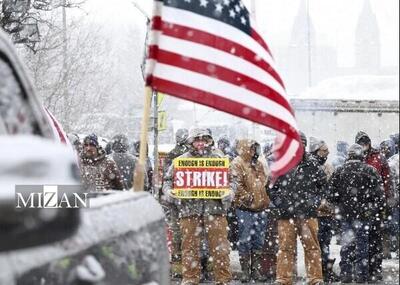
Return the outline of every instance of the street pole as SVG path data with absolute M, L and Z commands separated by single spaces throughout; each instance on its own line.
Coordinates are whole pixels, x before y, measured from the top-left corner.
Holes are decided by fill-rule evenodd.
M 198 126 L 197 115 L 197 110 L 196 103 L 193 103 L 193 110 L 194 126 L 196 127 Z
M 159 194 L 159 174 L 158 167 L 159 169 L 158 156 L 158 137 L 159 133 L 158 126 L 158 92 L 154 91 L 153 90 L 153 96 L 154 112 L 153 116 L 154 118 L 153 125 L 154 123 L 154 145 L 153 154 L 154 160 L 153 181 L 153 186 L 152 193 L 158 200 Z

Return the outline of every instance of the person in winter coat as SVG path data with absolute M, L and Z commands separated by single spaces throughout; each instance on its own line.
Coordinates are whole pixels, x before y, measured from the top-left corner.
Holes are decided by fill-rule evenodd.
M 151 192 L 153 187 L 153 171 L 152 164 L 148 155 L 148 146 L 147 144 L 146 155 L 147 156 L 145 168 L 146 172 L 144 189 L 148 192 Z M 140 141 L 135 141 L 137 142 L 134 142 L 130 149 L 131 153 L 132 154 L 138 158 L 139 158 L 140 152 Z
M 391 172 L 392 184 L 393 185 L 392 189 L 394 189 L 394 198 L 396 199 L 395 204 L 396 205 L 398 205 L 399 201 L 399 197 L 398 193 L 399 189 L 399 153 L 398 153 L 394 155 L 388 160 L 388 164 Z
M 82 152 L 83 147 L 78 135 L 74 133 L 70 133 L 72 134 L 68 134 L 67 136 L 70 142 L 74 149 L 74 150 L 78 157 L 79 157 L 81 152 Z
M 173 278 L 180 278 L 182 274 L 182 257 L 181 246 L 182 238 L 180 228 L 179 214 L 179 210 L 175 204 L 166 202 L 166 206 L 168 207 L 168 212 L 167 219 L 168 225 L 172 233 L 172 245 L 171 268 L 171 273 Z M 186 153 L 189 149 L 186 144 L 186 141 L 188 137 L 188 129 L 178 129 L 175 135 L 176 146 L 168 153 L 165 160 L 164 169 L 164 175 L 166 175 L 173 162 L 174 159 Z
M 387 213 L 387 218 L 385 222 L 383 242 L 383 258 L 391 258 L 390 250 L 391 252 L 391 240 L 393 240 L 393 234 L 395 235 L 396 230 L 393 230 L 396 225 L 395 219 L 397 208 L 395 205 L 396 203 L 396 198 L 394 197 L 395 191 L 393 180 L 393 176 L 391 175 L 392 184 L 391 191 L 391 197 L 389 197 L 388 204 Z M 382 156 L 384 156 L 388 161 L 395 153 L 395 144 L 390 138 L 381 142 L 379 146 L 379 150 Z M 389 167 L 390 169 L 390 164 Z
M 217 143 L 217 147 L 224 155 L 228 157 L 231 162 L 236 156 L 230 145 L 230 142 L 227 136 L 222 136 L 218 139 Z
M 116 164 L 121 174 L 125 189 L 131 189 L 133 186 L 134 175 L 135 167 L 137 162 L 137 158 L 128 152 L 129 144 L 128 139 L 124 134 L 120 134 L 113 137 L 112 142 L 111 149 L 112 151 L 110 156 Z M 145 177 L 145 186 L 147 183 L 147 177 Z
M 183 154 L 187 152 L 189 149 L 186 142 L 189 134 L 187 129 L 183 128 L 182 129 L 178 129 L 175 134 L 175 142 L 176 142 L 175 146 L 167 155 L 165 160 L 163 172 L 166 173 L 172 164 L 173 160 Z
M 238 227 L 239 241 L 238 248 L 242 273 L 242 282 L 247 283 L 251 280 L 264 282 L 265 280 L 260 272 L 261 268 L 262 251 L 264 242 L 266 227 L 266 210 L 269 204 L 269 198 L 266 192 L 265 188 L 267 181 L 267 177 L 264 171 L 264 167 L 258 159 L 261 153 L 260 145 L 256 141 L 243 139 L 238 142 L 237 149 L 239 156 L 234 159 L 230 167 L 231 179 L 231 187 L 235 193 L 233 205 L 236 210 L 236 215 L 238 219 Z
M 326 195 L 327 179 L 326 175 L 321 168 L 317 160 L 311 157 L 305 150 L 307 143 L 307 139 L 303 132 L 300 134 L 304 149 L 304 154 L 300 163 L 286 174 L 278 178 L 276 182 L 269 189 L 269 197 L 279 211 L 278 222 L 279 250 L 277 258 L 277 271 L 276 284 L 292 284 L 294 261 L 297 235 L 299 235 L 305 252 L 305 260 L 307 275 L 310 284 L 323 284 L 323 279 L 321 261 L 321 252 L 318 240 L 318 228 L 317 209 L 319 208 L 322 198 Z
M 174 181 L 173 179 L 174 168 L 172 164 L 166 175 L 163 188 L 163 191 L 169 202 L 176 204 L 179 211 L 182 239 L 182 285 L 199 284 L 201 271 L 200 262 L 200 246 L 203 228 L 206 233 L 209 249 L 213 262 L 213 267 L 215 282 L 217 284 L 228 284 L 231 279 L 229 251 L 230 253 L 230 246 L 227 236 L 227 226 L 226 213 L 233 199 L 234 193 L 231 191 L 228 195 L 221 199 L 177 199 L 172 193 Z M 220 157 L 221 156 L 212 150 L 214 143 L 213 139 L 208 130 L 200 128 L 192 128 L 189 132 L 189 136 L 187 140 L 189 151 L 179 157 L 182 158 Z
M 112 151 L 113 140 L 109 140 L 111 141 L 108 141 L 104 149 L 106 154 L 107 155 L 111 155 Z
M 263 148 L 263 153 L 264 157 L 267 162 L 268 167 L 270 167 L 274 160 L 273 154 L 272 151 L 273 147 L 273 143 L 266 143 Z
M 364 157 L 364 161 L 375 168 L 383 181 L 385 202 L 390 204 L 392 197 L 390 171 L 386 158 L 371 146 L 371 139 L 365 132 L 361 131 L 356 134 L 355 142 L 363 147 Z M 383 242 L 384 220 L 380 219 L 374 219 L 371 224 L 372 229 L 369 235 L 369 274 L 371 281 L 377 281 L 382 280 L 382 277 Z M 384 219 L 386 219 L 386 215 L 384 215 Z
M 319 228 L 318 237 L 321 249 L 322 266 L 322 270 L 325 282 L 336 282 L 340 280 L 333 270 L 333 266 L 336 259 L 329 259 L 330 253 L 330 244 L 332 239 L 335 222 L 333 215 L 334 215 L 334 209 L 332 205 L 326 200 L 328 199 L 323 199 L 320 207 L 318 210 L 318 216 Z M 320 165 L 327 176 L 328 180 L 330 179 L 333 173 L 333 168 L 330 164 L 326 162 L 329 154 L 329 150 L 327 144 L 322 140 L 317 139 L 313 137 L 310 137 L 310 145 L 309 149 L 311 156 L 317 160 Z
M 392 140 L 388 139 L 383 141 L 382 141 L 379 146 L 379 150 L 382 155 L 387 159 L 388 159 L 394 155 L 395 153 L 395 146 Z
M 342 232 L 342 246 L 340 254 L 341 258 L 340 266 L 341 270 L 341 283 L 351 283 L 354 281 L 358 283 L 364 283 L 368 281 L 369 274 L 371 271 L 368 264 L 370 244 L 368 238 L 372 231 L 371 222 L 375 217 L 379 217 L 381 210 L 384 206 L 384 194 L 380 176 L 375 168 L 363 162 L 363 147 L 355 143 L 349 148 L 348 159 L 343 166 L 339 167 L 334 173 L 330 182 L 332 195 L 330 200 L 338 206 L 339 211 L 336 215 L 340 217 Z M 355 272 L 354 278 L 351 274 Z M 352 270 L 354 265 L 355 271 Z
M 390 135 L 390 140 L 393 142 L 395 150 L 394 151 L 395 154 L 398 154 L 399 152 L 399 141 L 400 143 L 399 133 L 395 133 L 395 134 Z
M 393 192 L 393 197 L 392 195 L 393 202 L 391 214 L 391 219 L 389 222 L 389 233 L 391 237 L 391 243 L 392 251 L 397 253 L 397 257 L 399 257 L 399 239 L 400 227 L 399 229 L 400 222 L 400 218 L 399 209 L 400 205 L 399 201 L 400 197 L 399 168 L 400 168 L 399 161 L 399 152 L 391 157 L 388 161 L 389 166 L 391 171 L 391 175 L 393 187 L 392 186 Z
M 332 161 L 332 165 L 334 169 L 336 169 L 340 166 L 344 164 L 344 163 L 347 158 L 347 154 L 349 146 L 347 142 L 343 141 L 338 141 L 336 145 L 337 151 L 336 155 L 333 157 Z
M 82 182 L 83 186 L 90 191 L 95 192 L 110 190 L 123 190 L 124 188 L 120 173 L 117 166 L 114 161 L 106 157 L 105 151 L 100 146 L 96 135 L 92 134 L 84 138 L 83 143 L 83 149 L 80 158 L 80 166 Z

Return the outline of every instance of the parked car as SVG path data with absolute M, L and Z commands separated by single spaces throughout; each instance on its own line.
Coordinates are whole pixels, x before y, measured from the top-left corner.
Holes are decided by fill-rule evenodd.
M 50 209 L 38 206 L 30 207 L 26 200 L 23 209 L 17 208 L 16 201 L 18 186 L 30 188 L 41 187 L 45 185 L 75 185 L 80 192 L 79 175 L 76 163 L 76 156 L 68 146 L 61 143 L 52 121 L 38 99 L 24 67 L 7 35 L 0 30 L 0 272 L 0 285 L 25 284 L 143 284 L 155 282 L 159 284 L 169 284 L 169 263 L 163 210 L 158 203 L 147 193 L 111 191 L 89 198 L 89 207 L 70 209 L 64 208 Z

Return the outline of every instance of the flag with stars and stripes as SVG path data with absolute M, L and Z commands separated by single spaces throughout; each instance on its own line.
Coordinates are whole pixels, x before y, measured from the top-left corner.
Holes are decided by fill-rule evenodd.
M 278 132 L 274 146 L 275 161 L 270 167 L 275 178 L 284 174 L 299 162 L 303 153 L 295 116 L 288 100 L 283 82 L 277 71 L 270 51 L 267 45 L 255 29 L 247 9 L 240 0 L 155 0 L 154 15 L 152 21 L 152 35 L 147 58 L 147 85 L 157 91 L 214 108 L 271 128 Z

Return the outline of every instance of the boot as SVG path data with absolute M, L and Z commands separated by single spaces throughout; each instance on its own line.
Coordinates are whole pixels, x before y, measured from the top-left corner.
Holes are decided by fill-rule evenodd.
M 323 265 L 322 268 L 324 280 L 325 282 L 330 283 L 338 282 L 340 281 L 340 277 L 333 271 L 333 266 L 336 259 L 329 259 L 326 265 Z
M 251 259 L 251 279 L 255 281 L 262 282 L 266 282 L 267 280 L 267 278 L 266 277 L 262 275 L 261 271 L 262 265 L 262 252 L 260 251 L 255 251 L 257 252 L 252 252 Z
M 249 283 L 250 281 L 250 255 L 241 255 L 239 259 L 240 260 L 241 270 L 242 271 L 241 278 L 241 282 L 244 283 Z

